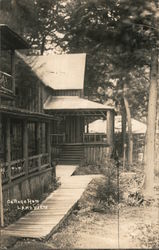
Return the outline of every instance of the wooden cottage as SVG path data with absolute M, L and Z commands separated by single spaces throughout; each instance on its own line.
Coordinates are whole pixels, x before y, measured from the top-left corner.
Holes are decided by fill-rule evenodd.
M 106 106 L 97 102 L 93 102 L 85 98 L 84 93 L 84 79 L 86 56 L 85 54 L 65 54 L 63 55 L 47 55 L 23 58 L 28 65 L 30 66 L 37 76 L 44 84 L 48 88 L 52 90 L 52 92 L 47 98 L 44 107 L 46 114 L 52 115 L 59 118 L 59 119 L 53 122 L 50 129 L 51 133 L 52 159 L 56 159 L 61 164 L 78 164 L 82 161 L 89 164 L 96 163 L 102 161 L 104 156 L 108 154 L 113 146 L 114 128 L 114 108 L 110 106 Z M 89 123 L 97 119 L 107 119 L 107 127 L 105 127 L 105 133 L 89 133 Z
M 50 124 L 53 119 L 53 115 L 46 114 L 43 108 L 43 104 L 48 91 L 43 84 L 36 80 L 34 84 L 30 84 L 29 80 L 23 75 L 20 83 L 17 80 L 17 76 L 15 68 L 15 63 L 16 55 L 15 50 L 25 50 L 29 48 L 28 44 L 18 35 L 5 25 L 0 25 L 0 108 L 0 162 L 1 166 L 4 204 L 6 205 L 8 199 L 13 199 L 38 198 L 49 186 L 53 182 L 54 170 L 51 164 L 50 130 Z

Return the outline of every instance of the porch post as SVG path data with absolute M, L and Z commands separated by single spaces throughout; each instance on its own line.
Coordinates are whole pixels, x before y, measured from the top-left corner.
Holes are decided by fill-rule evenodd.
M 24 120 L 23 123 L 23 157 L 25 160 L 25 173 L 27 176 L 29 171 L 28 166 L 28 133 L 27 124 L 27 120 Z
M 89 133 L 89 120 L 87 118 L 87 133 Z
M 46 129 L 45 130 L 46 123 L 42 123 L 42 153 L 45 153 L 46 151 L 46 140 L 45 135 L 46 137 L 45 133 Z
M 110 146 L 112 148 L 114 144 L 114 110 L 108 110 L 107 113 L 107 139 L 108 143 Z
M 39 154 L 40 154 L 40 144 L 41 146 L 40 141 L 40 124 L 41 123 L 37 122 L 35 124 L 35 129 L 36 143 L 36 153 Z
M 2 228 L 4 225 L 4 215 L 3 202 L 3 198 L 2 183 L 2 169 L 1 158 L 0 161 L 0 210 L 1 224 L 0 224 Z M 1 112 L 0 115 L 0 138 L 1 140 L 2 127 Z
M 11 68 L 12 82 L 12 90 L 15 95 L 15 52 L 13 49 L 11 52 Z
M 36 148 L 36 154 L 39 155 L 38 160 L 38 168 L 40 172 L 41 164 L 41 159 L 40 152 L 41 154 L 41 149 L 40 144 L 41 146 L 41 139 L 40 141 L 41 136 L 40 131 L 40 124 L 41 123 L 37 122 L 35 124 L 35 136 L 36 146 L 35 144 Z
M 8 172 L 9 182 L 11 182 L 11 147 L 10 132 L 10 118 L 7 118 L 6 125 L 6 162 L 8 162 Z
M 51 145 L 50 130 L 50 122 L 49 122 L 47 123 L 46 124 L 46 146 L 47 152 L 49 156 L 49 163 L 51 167 Z

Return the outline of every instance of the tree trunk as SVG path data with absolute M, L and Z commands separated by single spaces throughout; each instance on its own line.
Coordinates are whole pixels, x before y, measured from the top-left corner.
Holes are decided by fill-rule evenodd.
M 123 88 L 124 92 L 123 90 L 124 93 L 123 98 L 126 111 L 128 126 L 128 166 L 130 167 L 132 165 L 133 161 L 133 141 L 132 130 L 131 115 L 129 104 L 126 96 L 127 86 L 128 85 L 124 84 Z
M 148 113 L 147 122 L 147 138 L 145 148 L 146 146 L 146 151 L 145 178 L 145 183 L 144 187 L 145 195 L 152 196 L 154 191 L 153 185 L 154 183 L 154 177 L 155 157 L 155 136 L 156 120 L 157 100 L 157 84 L 158 64 L 158 58 L 157 51 L 158 50 L 154 49 L 152 50 L 151 59 L 150 82 L 149 93 Z
M 143 161 L 144 165 L 146 165 L 146 161 L 147 157 L 146 159 L 147 152 L 146 148 L 147 136 L 147 130 L 146 132 L 144 142 L 145 142 L 144 153 Z
M 126 112 L 125 107 L 123 107 L 122 114 L 122 139 L 121 137 L 122 143 L 122 148 L 123 162 L 123 170 L 125 169 L 126 161 Z
M 40 53 L 42 56 L 45 50 L 45 46 L 46 38 L 47 37 L 43 36 L 42 41 L 40 52 Z

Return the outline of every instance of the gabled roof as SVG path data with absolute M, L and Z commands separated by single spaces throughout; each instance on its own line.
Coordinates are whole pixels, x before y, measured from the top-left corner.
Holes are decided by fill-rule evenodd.
M 31 56 L 23 57 L 23 59 L 32 69 L 36 74 L 41 81 L 47 86 L 51 87 L 51 88 L 56 90 L 83 89 L 84 85 L 84 78 L 85 68 L 86 54 L 72 54 L 54 55 L 50 54 L 52 55 L 35 56 Z
M 105 133 L 105 130 L 107 122 L 106 120 L 96 120 L 89 124 L 89 129 L 91 133 Z M 145 134 L 146 132 L 146 130 L 147 126 L 143 123 L 132 118 L 131 120 L 132 122 L 132 133 L 135 134 Z M 121 120 L 121 116 L 116 116 L 115 119 L 115 131 L 116 133 L 121 132 L 122 128 Z
M 5 50 L 9 50 L 24 49 L 28 49 L 29 47 L 28 43 L 20 36 L 15 32 L 8 27 L 8 26 L 4 24 L 0 24 L 0 49 Z
M 114 110 L 114 108 L 109 106 L 104 105 L 99 103 L 93 102 L 86 99 L 81 98 L 77 96 L 49 96 L 44 105 L 44 109 L 47 110 L 85 110 L 104 110 L 102 111 L 109 110 Z

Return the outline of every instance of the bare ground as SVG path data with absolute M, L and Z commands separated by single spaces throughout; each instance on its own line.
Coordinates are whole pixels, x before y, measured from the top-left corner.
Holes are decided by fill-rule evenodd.
M 142 232 L 137 228 L 141 225 L 150 224 L 156 221 L 156 215 L 157 209 L 153 206 L 140 208 L 138 207 L 125 207 L 120 209 L 119 216 L 119 235 L 118 232 L 118 215 L 114 213 L 112 214 L 104 214 L 92 212 L 88 212 L 81 214 L 76 215 L 72 215 L 69 219 L 67 223 L 61 230 L 61 231 L 53 235 L 49 242 L 59 248 L 119 248 L 142 248 L 142 245 L 138 238 Z M 119 236 L 119 241 L 117 240 Z

